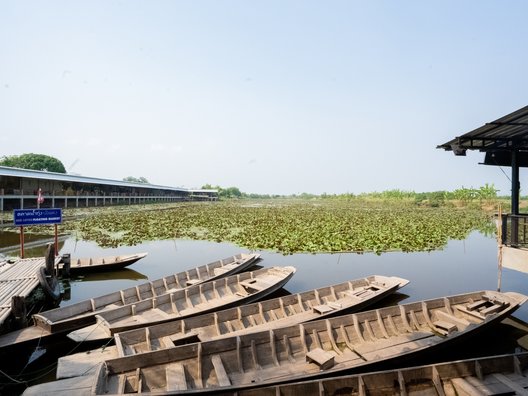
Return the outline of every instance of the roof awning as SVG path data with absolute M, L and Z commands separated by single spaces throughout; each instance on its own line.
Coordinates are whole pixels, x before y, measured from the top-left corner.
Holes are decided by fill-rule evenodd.
M 528 151 L 528 105 L 514 112 L 478 128 L 461 136 L 455 138 L 443 144 L 437 146 L 437 148 L 442 148 L 448 151 L 453 151 L 455 155 L 465 155 L 467 150 L 478 150 L 484 152 L 491 152 L 498 153 L 506 151 L 510 152 L 515 150 L 519 152 Z

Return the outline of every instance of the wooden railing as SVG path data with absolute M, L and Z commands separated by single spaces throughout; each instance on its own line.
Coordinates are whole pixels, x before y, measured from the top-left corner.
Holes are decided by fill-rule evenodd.
M 502 214 L 502 244 L 515 247 L 528 247 L 528 214 L 520 214 L 516 215 L 510 214 Z
M 117 193 L 108 195 L 88 195 L 90 194 L 66 195 L 44 194 L 44 201 L 41 207 L 46 208 L 52 207 L 67 208 L 71 207 L 73 208 L 94 206 L 125 205 L 141 204 L 151 202 L 172 202 L 206 200 L 216 200 L 218 197 L 193 194 L 194 195 L 144 195 L 134 194 Z M 28 209 L 37 207 L 37 195 L 33 194 L 13 195 L 4 195 L 0 194 L 0 212 L 9 211 L 15 209 Z

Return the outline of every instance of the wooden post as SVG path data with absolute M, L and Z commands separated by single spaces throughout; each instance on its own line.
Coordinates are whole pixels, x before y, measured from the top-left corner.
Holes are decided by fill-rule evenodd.
M 54 274 L 55 251 L 53 244 L 49 243 L 46 251 L 45 258 L 45 263 L 46 269 L 48 274 Z
M 27 326 L 27 309 L 24 296 L 12 296 L 11 301 L 11 307 L 12 313 L 17 323 L 17 327 L 21 328 Z
M 54 224 L 54 233 L 55 239 L 54 237 L 55 250 L 55 256 L 58 256 L 59 253 L 57 252 L 59 251 L 58 246 L 58 225 L 56 224 Z
M 24 227 L 22 226 L 20 226 L 20 255 L 23 260 L 24 257 Z
M 497 291 L 499 292 L 501 291 L 502 277 L 502 269 L 503 247 L 503 238 L 502 234 L 503 230 L 502 217 L 502 208 L 500 204 L 499 205 L 498 212 L 497 231 L 498 253 L 498 280 Z
M 65 278 L 69 278 L 70 276 L 71 259 L 71 255 L 68 253 L 66 253 L 62 255 L 62 264 L 63 262 L 62 270 L 62 277 Z
M 519 200 L 520 192 L 519 171 L 518 156 L 518 152 L 516 149 L 512 151 L 511 161 L 512 159 L 511 168 L 512 166 L 511 191 L 511 214 L 513 215 L 511 218 L 511 245 L 517 248 L 518 244 L 518 225 L 519 219 L 517 216 L 519 213 Z

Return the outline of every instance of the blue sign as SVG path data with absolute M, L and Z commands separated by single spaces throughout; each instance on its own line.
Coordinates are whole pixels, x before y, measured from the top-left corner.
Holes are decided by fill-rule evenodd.
M 46 224 L 57 224 L 62 223 L 62 208 L 53 208 L 51 209 L 14 209 L 14 225 L 17 226 L 35 225 Z

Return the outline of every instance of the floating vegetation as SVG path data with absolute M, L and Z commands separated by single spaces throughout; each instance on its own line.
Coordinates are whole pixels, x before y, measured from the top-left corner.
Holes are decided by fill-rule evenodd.
M 493 232 L 489 214 L 477 209 L 460 209 L 444 207 L 434 208 L 393 201 L 373 202 L 358 200 L 294 200 L 265 201 L 265 204 L 252 203 L 245 200 L 210 203 L 189 203 L 165 207 L 161 210 L 121 211 L 105 211 L 80 220 L 66 223 L 61 226 L 62 231 L 76 232 L 82 239 L 95 241 L 102 247 L 115 247 L 121 245 L 135 245 L 148 240 L 180 239 L 184 238 L 234 243 L 240 246 L 255 250 L 272 250 L 287 254 L 302 252 L 343 252 L 428 251 L 442 248 L 451 239 L 465 239 L 471 231 Z

